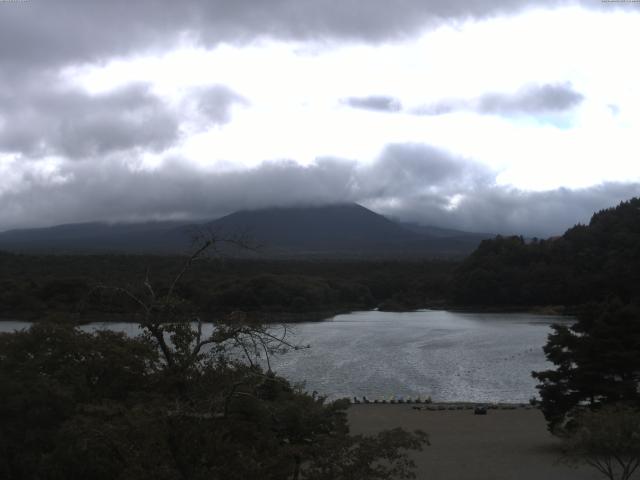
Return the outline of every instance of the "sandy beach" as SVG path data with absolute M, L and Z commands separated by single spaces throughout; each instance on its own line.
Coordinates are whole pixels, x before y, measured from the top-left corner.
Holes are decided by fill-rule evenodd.
M 413 455 L 417 465 L 417 478 L 421 480 L 594 480 L 603 478 L 600 473 L 590 467 L 583 466 L 576 468 L 559 461 L 558 441 L 548 433 L 542 413 L 538 409 L 489 410 L 487 415 L 474 415 L 473 410 L 445 410 L 439 411 L 415 410 L 412 405 L 402 405 L 358 404 L 349 408 L 349 420 L 353 433 L 371 434 L 380 430 L 401 427 L 408 430 L 421 429 L 429 434 L 431 445 Z

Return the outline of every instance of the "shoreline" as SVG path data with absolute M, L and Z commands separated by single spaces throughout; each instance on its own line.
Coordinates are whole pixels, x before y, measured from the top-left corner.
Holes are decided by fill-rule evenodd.
M 576 306 L 556 305 L 542 305 L 520 306 L 484 306 L 480 305 L 470 306 L 465 306 L 450 304 L 427 309 L 451 311 L 458 313 L 517 313 L 556 316 L 571 316 L 575 314 Z
M 244 312 L 249 316 L 258 316 L 263 318 L 265 324 L 292 324 L 310 322 L 321 322 L 329 320 L 338 315 L 345 315 L 357 312 L 408 313 L 414 313 L 424 311 L 442 311 L 458 313 L 498 314 L 503 313 L 543 315 L 544 316 L 564 316 L 569 317 L 575 314 L 575 307 L 557 305 L 522 307 L 503 307 L 440 305 L 433 305 L 412 309 L 400 310 L 393 310 L 373 308 L 368 310 L 357 309 L 332 309 L 319 311 L 301 312 L 284 311 L 280 312 L 260 312 L 250 311 Z M 140 323 L 134 319 L 138 312 L 116 313 L 91 313 L 84 315 L 81 321 L 72 322 L 80 317 L 77 312 L 54 312 L 44 315 L 32 312 L 13 312 L 4 317 L 0 317 L 0 322 L 28 322 L 35 323 L 49 318 L 68 317 L 70 323 L 76 323 L 80 325 L 90 323 Z M 220 313 L 202 314 L 204 323 L 210 323 L 216 318 L 224 317 L 232 312 Z
M 35 323 L 52 319 L 63 318 L 68 319 L 68 323 L 74 323 L 80 325 L 91 323 L 141 323 L 135 318 L 141 315 L 137 312 L 115 313 L 96 313 L 80 314 L 76 312 L 54 312 L 44 315 L 40 315 L 36 313 L 21 313 L 13 312 L 0 318 L 0 322 L 24 322 Z M 321 322 L 339 315 L 352 313 L 360 310 L 333 310 L 306 312 L 255 312 L 249 311 L 245 312 L 248 317 L 262 317 L 264 324 L 293 324 L 307 322 Z M 211 323 L 228 315 L 233 312 L 206 314 L 193 314 L 202 318 L 203 323 Z
M 477 407 L 483 407 L 489 410 L 540 410 L 539 404 L 533 405 L 529 403 L 515 402 L 494 402 L 472 401 L 437 401 L 433 402 L 417 401 L 379 401 L 373 400 L 361 401 L 363 400 L 354 401 L 355 397 L 350 399 L 350 407 L 356 406 L 364 408 L 381 406 L 379 407 L 393 406 L 400 407 L 405 406 L 414 410 L 433 411 L 451 411 L 472 410 Z

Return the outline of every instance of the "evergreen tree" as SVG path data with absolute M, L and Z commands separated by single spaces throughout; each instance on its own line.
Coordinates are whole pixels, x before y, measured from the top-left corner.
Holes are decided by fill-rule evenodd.
M 544 350 L 549 361 L 556 365 L 556 369 L 539 372 L 533 372 L 533 376 L 541 382 L 538 387 L 542 399 L 541 406 L 551 429 L 565 424 L 573 418 L 579 407 L 584 406 L 594 408 L 604 404 L 621 403 L 640 404 L 640 307 L 614 301 L 604 304 L 593 304 L 584 308 L 573 326 L 555 325 Z

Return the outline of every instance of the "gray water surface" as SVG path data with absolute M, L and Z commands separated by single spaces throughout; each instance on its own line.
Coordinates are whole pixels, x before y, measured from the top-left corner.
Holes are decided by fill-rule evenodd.
M 334 398 L 366 395 L 370 399 L 388 399 L 392 396 L 431 396 L 434 401 L 526 402 L 537 393 L 531 371 L 548 369 L 552 366 L 546 362 L 542 349 L 552 323 L 567 323 L 572 321 L 566 317 L 506 313 L 500 314 L 459 313 L 444 311 L 422 311 L 402 313 L 368 311 L 339 315 L 325 321 L 289 325 L 291 343 L 310 344 L 311 348 L 291 352 L 272 360 L 273 370 L 295 382 L 305 381 L 306 389 Z M 138 325 L 129 323 L 94 323 L 82 327 L 86 330 L 107 328 L 133 335 L 139 333 Z M 30 324 L 23 322 L 0 322 L 0 331 L 26 328 Z
M 531 370 L 549 369 L 542 350 L 552 323 L 565 323 L 567 318 L 525 314 L 480 314 L 439 311 L 423 311 L 410 313 L 360 312 L 337 316 L 328 322 L 294 325 L 295 338 L 302 343 L 310 342 L 313 347 L 279 359 L 276 368 L 280 374 L 292 379 L 307 380 L 307 389 L 335 396 L 366 396 L 372 399 L 399 395 L 406 396 L 429 395 L 436 401 L 451 401 L 527 402 L 536 392 Z

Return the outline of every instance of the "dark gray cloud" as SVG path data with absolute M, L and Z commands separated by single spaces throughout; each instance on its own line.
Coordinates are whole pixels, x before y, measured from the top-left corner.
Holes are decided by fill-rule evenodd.
M 380 95 L 382 96 L 352 97 L 346 98 L 341 100 L 340 102 L 353 108 L 377 111 L 390 112 L 398 112 L 402 107 L 401 102 L 397 99 L 393 97 Z
M 440 115 L 462 110 L 471 110 L 486 114 L 508 115 L 531 115 L 563 112 L 580 104 L 584 98 L 582 94 L 574 90 L 570 83 L 557 83 L 555 84 L 531 85 L 525 86 L 513 94 L 495 93 L 488 93 L 474 99 L 451 99 L 417 108 L 412 112 L 421 115 Z
M 495 184 L 496 173 L 473 162 L 424 145 L 397 144 L 389 146 L 371 165 L 338 158 L 322 158 L 307 167 L 289 160 L 266 162 L 255 168 L 225 173 L 213 173 L 190 166 L 179 158 L 169 161 L 156 170 L 129 169 L 125 161 L 65 162 L 52 178 L 42 174 L 36 166 L 21 161 L 10 167 L 20 177 L 19 188 L 3 190 L 0 194 L 0 230 L 9 228 L 95 220 L 130 220 L 174 218 L 211 218 L 240 209 L 307 204 L 324 204 L 340 202 L 358 202 L 379 212 L 402 220 L 473 231 L 546 236 L 558 234 L 578 222 L 587 222 L 593 212 L 640 194 L 640 183 L 610 183 L 577 190 L 563 189 L 532 193 Z
M 66 0 L 46 1 L 32 0 L 25 2 L 0 2 L 0 61 L 4 68 L 20 69 L 98 61 L 142 50 L 162 49 L 175 44 L 176 40 L 187 36 L 208 46 L 222 42 L 246 42 L 265 37 L 284 39 L 315 40 L 335 39 L 377 42 L 411 36 L 426 26 L 445 21 L 452 21 L 518 11 L 531 5 L 539 7 L 541 3 L 528 0 L 394 0 L 369 0 L 365 2 L 334 0 L 190 0 L 183 1 L 131 0 Z M 575 2 L 567 0 L 547 0 L 544 5 L 551 7 Z M 579 2 L 597 9 L 600 2 Z
M 161 99 L 152 93 L 147 84 L 134 84 L 106 93 L 93 95 L 84 91 L 65 86 L 52 76 L 43 75 L 39 78 L 48 83 L 46 88 L 33 81 L 7 88 L 0 95 L 0 152 L 21 154 L 31 158 L 53 155 L 63 156 L 70 159 L 84 159 L 137 148 L 146 151 L 159 152 L 173 145 L 180 138 L 180 123 L 190 115 L 188 106 L 171 108 Z M 214 124 L 221 124 L 230 121 L 230 108 L 237 103 L 247 103 L 242 97 L 225 86 L 214 85 L 195 89 L 189 92 L 185 100 L 186 104 L 194 104 L 199 123 L 204 127 Z
M 147 85 L 132 85 L 125 88 L 99 95 L 90 95 L 84 92 L 61 87 L 32 90 L 15 90 L 11 99 L 0 100 L 0 120 L 0 152 L 16 152 L 32 157 L 59 155 L 73 159 L 81 159 L 139 147 L 152 151 L 160 151 L 175 142 L 178 136 L 178 123 L 174 113 L 169 110 L 160 99 L 150 93 Z

